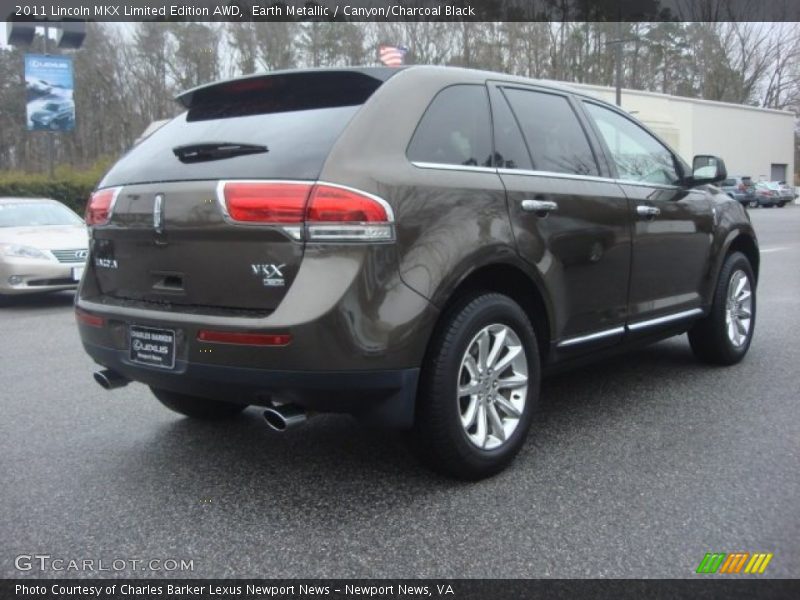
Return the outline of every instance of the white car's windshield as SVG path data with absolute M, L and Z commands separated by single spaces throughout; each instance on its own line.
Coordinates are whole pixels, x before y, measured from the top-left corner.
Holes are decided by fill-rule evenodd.
M 67 208 L 55 202 L 0 203 L 0 227 L 20 227 L 66 225 L 78 225 L 82 223 L 81 218 Z

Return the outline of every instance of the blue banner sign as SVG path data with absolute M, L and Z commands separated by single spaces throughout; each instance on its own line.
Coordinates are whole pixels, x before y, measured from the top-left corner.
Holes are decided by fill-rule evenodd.
M 53 131 L 73 131 L 75 124 L 75 108 L 73 96 L 74 87 L 72 61 L 72 57 L 26 54 L 25 59 L 25 73 L 27 128 L 32 131 L 46 130 Z

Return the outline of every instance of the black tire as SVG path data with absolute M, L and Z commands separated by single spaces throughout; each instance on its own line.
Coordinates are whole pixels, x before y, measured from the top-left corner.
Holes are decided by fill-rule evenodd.
M 734 252 L 725 259 L 718 280 L 710 313 L 693 325 L 688 334 L 690 345 L 696 357 L 706 363 L 721 365 L 732 365 L 742 360 L 749 348 L 755 327 L 757 310 L 755 278 L 749 261 L 745 255 L 739 252 Z M 751 312 L 750 325 L 744 341 L 740 346 L 735 345 L 728 335 L 726 319 L 728 289 L 731 279 L 738 271 L 742 271 L 749 280 L 751 292 Z
M 171 410 L 191 418 L 210 421 L 230 419 L 243 411 L 247 405 L 226 402 L 188 395 L 151 387 L 151 391 L 162 404 Z
M 505 468 L 517 454 L 525 441 L 538 400 L 541 377 L 539 355 L 535 333 L 530 321 L 521 307 L 509 297 L 496 293 L 485 292 L 469 295 L 446 312 L 428 351 L 422 373 L 412 436 L 413 449 L 423 462 L 442 474 L 466 480 L 476 480 L 493 475 Z M 478 447 L 471 442 L 461 420 L 461 406 L 457 390 L 461 373 L 461 362 L 477 334 L 490 325 L 506 326 L 515 334 L 525 352 L 525 360 L 519 361 L 527 366 L 527 396 L 515 429 L 499 447 L 488 450 Z
M 776 205 L 780 208 L 783 208 L 785 206 L 785 202 L 780 202 Z

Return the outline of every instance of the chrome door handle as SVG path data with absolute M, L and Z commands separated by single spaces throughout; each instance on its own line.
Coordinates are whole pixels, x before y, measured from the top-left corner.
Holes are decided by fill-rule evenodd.
M 524 211 L 539 213 L 546 213 L 557 210 L 558 206 L 556 202 L 543 200 L 525 199 L 521 201 L 521 206 Z
M 661 211 L 659 208 L 651 206 L 643 205 L 639 205 L 637 208 L 637 214 L 641 216 L 650 217 L 654 217 L 660 215 Z

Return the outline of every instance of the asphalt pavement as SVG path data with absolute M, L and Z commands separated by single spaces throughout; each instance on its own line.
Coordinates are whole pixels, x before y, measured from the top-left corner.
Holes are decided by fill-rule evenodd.
M 800 577 L 800 206 L 751 211 L 763 251 L 755 338 L 745 362 L 730 368 L 712 368 L 695 362 L 684 336 L 545 381 L 542 404 L 526 446 L 512 467 L 493 479 L 471 484 L 445 480 L 421 468 L 404 447 L 401 434 L 365 429 L 345 416 L 321 416 L 285 435 L 269 431 L 255 408 L 226 424 L 194 423 L 164 409 L 141 384 L 106 393 L 92 379 L 93 364 L 79 346 L 69 293 L 18 301 L 0 312 L 0 577 L 112 576 L 286 577 L 691 577 L 706 552 L 773 552 L 765 577 Z M 140 570 L 130 560 L 193 560 L 191 571 Z M 69 562 L 88 559 L 126 567 L 109 572 L 71 570 Z M 65 570 L 39 570 L 37 561 L 18 557 L 46 554 Z

